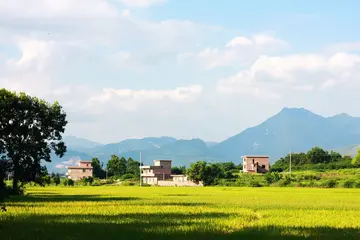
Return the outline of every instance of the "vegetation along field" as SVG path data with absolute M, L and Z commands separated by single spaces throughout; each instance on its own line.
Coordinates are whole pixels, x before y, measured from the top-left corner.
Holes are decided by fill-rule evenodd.
M 281 188 L 241 188 L 219 187 L 195 188 L 129 187 L 110 186 L 92 187 L 80 187 L 66 187 L 34 187 L 27 189 L 26 196 L 14 196 L 9 199 L 7 206 L 7 212 L 0 214 L 0 235 L 2 240 L 15 239 L 250 239 L 296 239 L 300 238 L 321 239 L 360 239 L 360 189 Z

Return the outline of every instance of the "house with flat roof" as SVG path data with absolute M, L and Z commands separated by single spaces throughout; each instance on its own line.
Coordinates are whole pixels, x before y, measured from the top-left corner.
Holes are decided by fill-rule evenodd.
M 185 175 L 172 175 L 171 173 L 172 161 L 170 160 L 154 160 L 154 165 L 150 166 L 141 166 L 141 174 L 142 182 L 146 184 L 152 185 L 167 186 L 202 186 L 202 183 L 195 183 L 192 181 L 188 180 L 187 176 Z
M 269 156 L 249 155 L 244 155 L 246 156 L 242 156 L 243 164 L 243 172 L 256 173 L 264 173 L 268 172 L 270 168 L 269 157 Z
M 92 162 L 90 161 L 79 161 L 78 164 L 78 166 L 68 166 L 68 171 L 66 174 L 67 178 L 74 180 L 79 180 L 83 178 L 92 177 L 93 175 L 93 171 Z

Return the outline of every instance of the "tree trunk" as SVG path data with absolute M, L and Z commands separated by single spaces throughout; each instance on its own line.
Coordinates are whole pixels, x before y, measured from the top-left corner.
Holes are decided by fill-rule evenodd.
M 18 189 L 19 191 L 18 186 L 18 180 L 16 175 L 14 173 L 13 180 L 13 188 L 12 186 L 13 192 L 14 194 L 18 194 Z

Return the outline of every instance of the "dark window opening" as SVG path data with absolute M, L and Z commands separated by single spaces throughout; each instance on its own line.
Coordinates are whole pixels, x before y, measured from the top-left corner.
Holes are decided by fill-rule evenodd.
M 265 165 L 262 165 L 262 168 L 265 168 Z

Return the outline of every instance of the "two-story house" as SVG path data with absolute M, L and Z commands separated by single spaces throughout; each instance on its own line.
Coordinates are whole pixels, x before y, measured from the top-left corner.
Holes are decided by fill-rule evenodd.
M 166 180 L 171 179 L 171 160 L 154 160 L 154 165 L 152 166 L 141 166 L 141 170 L 142 170 L 141 176 L 143 181 L 143 183 L 152 184 L 157 184 L 158 180 Z
M 243 172 L 258 173 L 264 173 L 268 172 L 270 168 L 269 157 L 270 156 L 261 156 L 249 155 L 245 155 L 247 156 L 242 156 L 243 162 Z
M 83 178 L 92 177 L 93 175 L 93 168 L 91 163 L 93 163 L 90 161 L 79 161 L 78 166 L 67 166 L 68 170 L 67 174 L 66 174 L 68 178 L 77 181 L 75 180 L 79 180 Z

